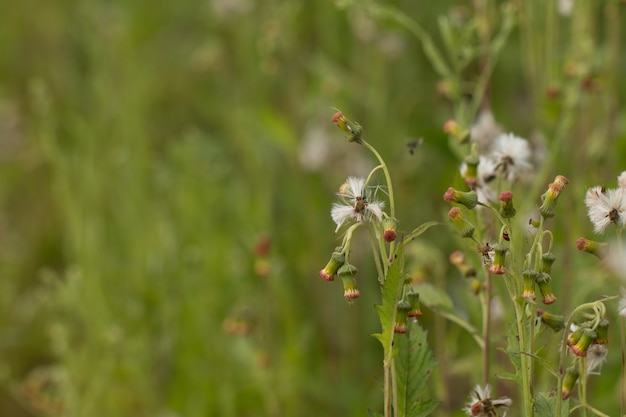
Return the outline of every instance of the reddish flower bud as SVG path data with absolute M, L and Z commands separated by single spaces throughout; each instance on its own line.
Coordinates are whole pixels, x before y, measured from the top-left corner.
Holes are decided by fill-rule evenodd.
M 473 236 L 475 228 L 468 220 L 466 220 L 461 211 L 458 207 L 452 207 L 449 212 L 448 215 L 454 225 L 461 236 L 462 237 L 469 237 Z
M 562 391 L 562 398 L 567 399 L 571 392 L 579 377 L 579 372 L 576 364 L 567 369 L 563 380 Z
M 600 259 L 605 259 L 609 252 L 609 246 L 607 243 L 599 242 L 580 237 L 576 242 L 577 250 L 589 253 L 595 256 Z
M 349 301 L 359 297 L 360 293 L 356 285 L 356 281 L 354 277 L 357 272 L 357 268 L 350 264 L 346 263 L 337 271 L 337 275 L 342 281 L 344 289 L 344 297 Z
M 339 269 L 345 262 L 345 257 L 344 253 L 339 251 L 334 251 L 331 258 L 325 267 L 320 271 L 320 275 L 324 280 L 329 281 L 333 281 L 336 274 Z
M 549 274 L 545 273 L 540 273 L 535 280 L 538 286 L 543 297 L 543 304 L 550 304 L 554 303 L 557 299 L 553 293 L 551 285 L 551 278 Z
M 508 249 L 505 245 L 496 244 L 493 248 L 495 253 L 493 263 L 489 270 L 493 273 L 501 275 L 506 273 L 505 265 L 506 255 Z
M 504 219 L 512 218 L 515 216 L 516 212 L 512 202 L 513 198 L 513 193 L 509 191 L 505 191 L 500 194 L 501 207 L 500 205 L 500 213 Z
M 473 209 L 477 205 L 478 201 L 477 193 L 474 191 L 465 192 L 459 191 L 451 187 L 449 187 L 443 197 L 445 201 L 450 202 L 454 202 L 463 205 L 469 209 Z
M 538 275 L 536 271 L 530 269 L 523 272 L 523 292 L 522 297 L 526 299 L 530 299 L 534 300 L 536 299 L 535 288 L 535 281 Z

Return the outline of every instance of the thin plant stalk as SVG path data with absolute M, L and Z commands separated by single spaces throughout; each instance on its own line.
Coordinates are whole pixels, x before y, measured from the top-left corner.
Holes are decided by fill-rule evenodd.
M 626 345 L 626 338 L 624 326 L 626 326 L 625 318 L 621 318 L 620 334 L 621 350 L 621 364 L 620 387 L 620 415 L 625 417 L 626 409 L 626 351 L 625 353 Z M 622 254 L 622 243 L 621 241 L 623 228 L 618 226 L 616 227 L 617 243 L 617 253 Z
M 489 385 L 490 365 L 490 333 L 491 311 L 492 283 L 492 279 L 491 272 L 486 268 L 484 268 L 485 272 L 485 286 L 483 314 L 483 332 L 482 334 L 484 343 L 482 351 L 483 351 L 482 363 L 483 369 L 482 368 L 483 373 L 482 377 L 484 386 Z
M 360 142 L 375 155 L 379 162 L 380 166 L 384 173 L 388 189 L 388 196 L 390 204 L 390 215 L 395 218 L 395 202 L 392 182 L 391 181 L 391 177 L 387 166 L 385 162 L 381 156 L 375 148 L 370 145 L 367 141 L 361 140 Z M 391 257 L 394 252 L 395 246 L 395 242 L 390 242 L 389 254 Z M 393 260 L 388 258 L 385 263 L 387 266 Z

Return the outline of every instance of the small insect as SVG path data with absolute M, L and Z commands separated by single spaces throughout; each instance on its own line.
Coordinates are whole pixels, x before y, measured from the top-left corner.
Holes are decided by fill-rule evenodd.
M 510 237 L 509 236 L 508 231 L 505 227 L 505 229 L 503 229 L 502 236 L 504 240 L 509 241 L 510 241 Z
M 620 213 L 617 209 L 613 208 L 605 217 L 608 217 L 611 222 L 616 223 L 620 218 Z
M 422 145 L 424 141 L 423 137 L 419 137 L 421 138 L 414 139 L 408 142 L 406 146 L 407 146 L 411 155 L 414 155 L 415 150 L 420 146 Z
M 356 196 L 355 201 L 354 212 L 357 213 L 362 213 L 367 207 L 367 201 L 365 197 L 363 196 Z
M 483 246 L 479 246 L 477 249 L 478 253 L 480 253 L 482 258 L 482 262 L 484 266 L 490 265 L 492 261 L 491 258 L 490 253 L 492 250 L 488 242 Z

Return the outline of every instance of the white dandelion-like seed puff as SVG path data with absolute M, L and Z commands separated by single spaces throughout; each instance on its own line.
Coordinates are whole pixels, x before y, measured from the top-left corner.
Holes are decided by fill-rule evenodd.
M 493 146 L 490 157 L 494 160 L 497 166 L 497 170 L 509 181 L 514 181 L 523 173 L 533 169 L 532 161 L 532 152 L 529 144 L 527 140 L 509 133 L 501 135 L 497 138 Z
M 619 226 L 624 226 L 626 219 L 625 215 L 626 209 L 626 188 L 606 189 L 604 187 L 596 186 L 587 191 L 585 199 L 585 204 L 588 209 L 588 216 L 594 226 L 594 232 L 602 233 L 612 222 Z
M 508 409 L 512 404 L 512 400 L 507 397 L 501 397 L 497 399 L 491 399 L 491 390 L 488 384 L 484 388 L 479 385 L 477 385 L 471 394 L 471 401 L 467 403 L 464 409 L 465 413 L 469 416 L 480 417 L 504 417 Z
M 356 222 L 371 221 L 374 219 L 381 221 L 383 217 L 384 202 L 375 200 L 375 194 L 371 188 L 365 186 L 365 178 L 349 177 L 345 183 L 340 188 L 337 194 L 339 198 L 339 202 L 333 204 L 331 211 L 332 220 L 337 224 L 336 232 L 347 220 L 351 219 Z
M 626 188 L 626 171 L 623 171 L 618 177 L 618 184 L 619 188 Z
M 587 375 L 592 374 L 599 375 L 602 364 L 605 362 L 608 354 L 608 349 L 606 344 L 592 344 L 587 351 Z

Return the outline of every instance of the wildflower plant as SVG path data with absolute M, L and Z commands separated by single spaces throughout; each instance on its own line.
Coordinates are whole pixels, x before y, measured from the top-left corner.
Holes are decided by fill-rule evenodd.
M 430 414 L 438 404 L 434 401 L 421 398 L 426 388 L 425 380 L 436 364 L 426 341 L 426 334 L 417 323 L 417 318 L 422 315 L 419 302 L 420 295 L 413 286 L 411 279 L 405 271 L 405 260 L 404 245 L 413 240 L 436 223 L 428 222 L 405 234 L 398 230 L 398 221 L 395 216 L 394 196 L 390 173 L 386 164 L 376 149 L 363 139 L 361 126 L 345 117 L 342 112 L 337 111 L 331 119 L 345 134 L 348 141 L 363 146 L 373 153 L 379 163 L 366 178 L 349 177 L 339 188 L 336 201 L 331 207 L 331 218 L 337 224 L 335 231 L 343 234 L 341 245 L 334 250 L 328 263 L 319 273 L 325 281 L 332 281 L 336 276 L 342 280 L 345 300 L 352 302 L 361 295 L 356 283 L 357 268 L 350 263 L 351 247 L 355 233 L 362 228 L 371 239 L 374 262 L 382 294 L 382 303 L 376 306 L 382 331 L 374 336 L 383 346 L 384 402 L 383 416 L 424 416 Z M 383 172 L 385 181 L 384 187 L 375 183 L 377 172 Z M 389 204 L 382 200 L 382 194 L 387 196 Z M 384 188 L 386 193 L 379 193 Z
M 466 286 L 480 305 L 480 323 L 476 324 L 453 308 L 441 309 L 434 300 L 447 297 L 435 291 L 425 294 L 405 280 L 403 284 L 403 245 L 431 225 L 423 225 L 397 243 L 381 238 L 384 223 L 397 224 L 393 209 L 393 191 L 387 169 L 377 152 L 362 140 L 363 128 L 338 112 L 332 119 L 344 132 L 348 141 L 362 144 L 374 152 L 380 163 L 363 183 L 363 187 L 378 187 L 370 183 L 374 172 L 380 169 L 385 173 L 390 212 L 371 191 L 360 192 L 363 199 L 374 203 L 373 213 L 368 214 L 353 194 L 344 206 L 346 219 L 350 221 L 340 252 L 347 257 L 346 248 L 356 227 L 365 226 L 372 237 L 378 273 L 382 289 L 382 305 L 377 307 L 383 330 L 377 337 L 383 345 L 385 357 L 385 416 L 395 415 L 396 394 L 388 395 L 389 391 L 402 385 L 391 372 L 394 347 L 403 353 L 402 337 L 392 335 L 412 334 L 409 320 L 415 308 L 411 300 L 419 300 L 429 310 L 458 325 L 469 333 L 481 352 L 481 381 L 472 392 L 463 410 L 469 416 L 503 416 L 511 410 L 524 417 L 564 417 L 577 410 L 586 415 L 607 416 L 587 400 L 587 378 L 599 373 L 608 353 L 610 318 L 605 304 L 618 296 L 604 296 L 566 311 L 559 304 L 559 289 L 565 279 L 559 271 L 559 254 L 553 220 L 563 208 L 557 202 L 568 190 L 569 179 L 563 175 L 555 175 L 556 158 L 573 123 L 575 107 L 587 73 L 581 62 L 564 70 L 570 78 L 561 93 L 566 96 L 548 152 L 539 144 L 497 125 L 489 103 L 490 79 L 499 55 L 516 21 L 524 25 L 523 19 L 516 19 L 520 8 L 530 12 L 524 2 L 503 2 L 497 11 L 498 19 L 490 19 L 489 1 L 474 1 L 476 16 L 463 24 L 446 14 L 438 21 L 444 48 L 438 48 L 434 40 L 417 22 L 390 6 L 371 0 L 360 2 L 342 0 L 342 5 L 360 7 L 376 17 L 392 21 L 406 28 L 419 39 L 426 57 L 441 78 L 437 90 L 451 102 L 452 115 L 443 125 L 442 131 L 459 163 L 458 180 L 443 193 L 450 230 L 458 237 L 459 247 L 451 251 L 450 262 L 468 282 Z M 626 172 L 619 175 L 617 189 L 594 187 L 588 190 L 584 203 L 596 233 L 602 233 L 614 226 L 619 240 L 626 223 Z M 507 353 L 513 372 L 497 374 L 499 378 L 513 381 L 520 387 L 518 396 L 492 396 L 492 352 L 497 348 Z M 610 259 L 612 253 L 624 254 L 620 247 L 615 249 L 608 243 L 581 238 L 576 243 L 578 249 L 592 254 L 601 260 Z M 498 345 L 503 335 L 494 335 L 494 304 L 500 301 L 507 316 L 506 347 Z M 540 346 L 547 333 L 555 333 L 562 339 L 559 347 Z M 622 295 L 618 309 L 622 322 L 622 349 L 625 344 L 624 325 L 626 298 Z M 478 60 L 479 74 L 471 80 L 466 79 L 468 66 Z M 626 378 L 622 370 L 622 398 L 625 392 Z M 480 268 L 472 264 L 477 253 L 480 258 Z M 533 95 L 542 86 L 533 80 Z M 540 373 L 550 381 L 537 384 Z M 532 75 L 542 72 L 543 68 L 532 68 Z M 391 236 L 401 236 L 393 226 Z M 626 408 L 626 400 L 622 399 L 622 416 Z

